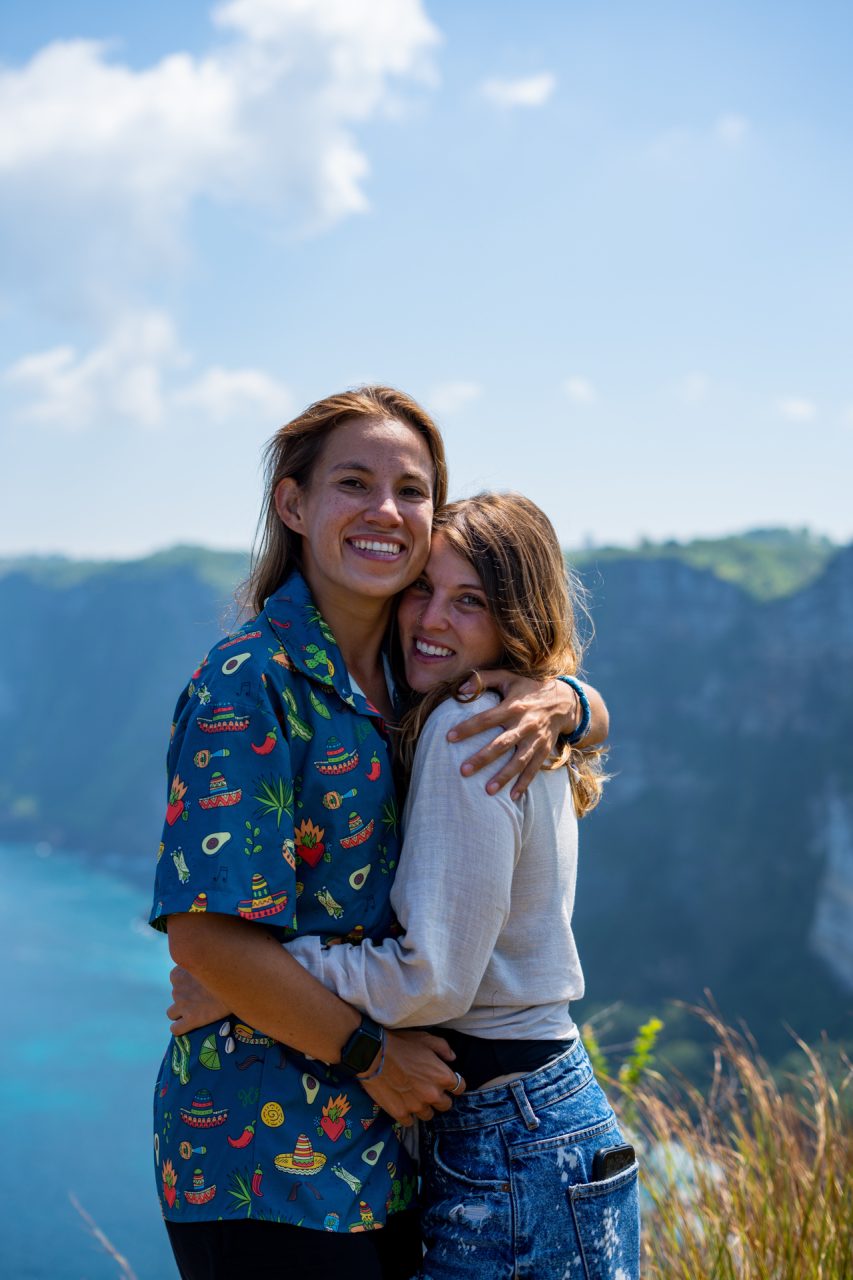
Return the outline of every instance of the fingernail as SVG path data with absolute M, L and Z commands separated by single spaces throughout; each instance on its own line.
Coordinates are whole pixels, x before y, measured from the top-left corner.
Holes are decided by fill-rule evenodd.
M 471 765 L 466 763 L 461 766 L 461 771 L 463 775 L 468 776 L 474 771 Z
M 515 803 L 520 797 L 521 793 L 517 791 L 512 791 L 510 799 Z
M 491 795 L 495 794 L 499 789 L 499 785 L 495 782 L 490 782 L 486 788 L 487 792 Z
M 456 741 L 458 737 L 458 733 L 455 729 L 451 729 L 447 734 L 447 739 L 450 741 Z
M 459 687 L 459 692 L 465 694 L 470 693 L 474 691 L 474 685 L 470 680 L 466 680 L 466 682 Z

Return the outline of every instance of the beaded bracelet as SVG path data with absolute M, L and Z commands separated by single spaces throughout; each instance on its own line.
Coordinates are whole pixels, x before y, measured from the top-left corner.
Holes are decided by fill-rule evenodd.
M 356 1078 L 361 1082 L 366 1082 L 376 1078 L 383 1072 L 386 1051 L 387 1035 L 386 1029 L 382 1026 L 381 1031 L 381 1047 L 379 1053 L 379 1065 L 372 1070 L 369 1075 L 358 1075 Z
M 565 735 L 565 739 L 569 745 L 574 746 L 578 745 L 589 731 L 591 720 L 591 710 L 589 701 L 581 683 L 575 677 L 568 675 L 559 675 L 557 678 L 570 686 L 576 693 L 581 709 L 581 717 L 578 724 L 571 734 Z

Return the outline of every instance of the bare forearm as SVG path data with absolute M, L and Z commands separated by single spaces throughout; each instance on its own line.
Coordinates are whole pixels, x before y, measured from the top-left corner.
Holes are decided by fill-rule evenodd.
M 212 914 L 176 914 L 169 918 L 170 947 L 174 960 L 250 1025 L 311 1056 L 330 1063 L 339 1063 L 341 1050 L 362 1019 L 360 1014 L 317 982 L 264 929 L 229 917 Z M 435 1110 L 444 1111 L 451 1106 L 450 1090 L 459 1088 L 457 1074 L 445 1063 L 454 1057 L 446 1042 L 425 1032 L 388 1033 L 381 1074 L 358 1078 L 375 1102 L 403 1125 L 411 1125 L 413 1118 L 430 1119 Z M 175 1005 L 175 1016 L 180 1019 L 180 1008 Z
M 510 749 L 513 753 L 486 785 L 486 790 L 493 795 L 514 778 L 511 795 L 514 800 L 520 798 L 538 772 L 559 745 L 561 737 L 570 736 L 582 722 L 582 706 L 577 691 L 563 679 L 535 680 L 502 670 L 478 672 L 480 686 L 500 692 L 502 701 L 458 724 L 447 734 L 450 741 L 465 739 L 490 729 L 497 734 L 490 743 L 468 758 L 462 766 L 463 774 L 474 773 L 495 762 Z M 583 688 L 590 704 L 590 724 L 580 747 L 595 747 L 606 739 L 609 729 L 609 716 L 603 699 L 596 689 L 584 684 Z
M 360 1014 L 316 981 L 266 931 L 253 924 L 220 914 L 175 914 L 168 919 L 171 956 L 250 1025 L 306 1054 L 328 1062 L 338 1062 L 342 1046 L 360 1023 Z

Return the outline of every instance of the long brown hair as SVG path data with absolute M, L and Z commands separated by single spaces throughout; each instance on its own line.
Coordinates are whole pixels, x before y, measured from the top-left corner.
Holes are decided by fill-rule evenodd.
M 579 673 L 584 648 L 576 624 L 576 612 L 585 610 L 582 585 L 566 566 L 553 524 L 537 505 L 515 493 L 483 493 L 448 505 L 436 512 L 432 535 L 441 534 L 451 548 L 474 568 L 482 583 L 503 649 L 498 665 L 522 675 L 538 679 Z M 563 744 L 545 767 L 552 769 L 568 765 L 576 811 L 580 817 L 598 804 L 605 780 L 602 750 L 583 751 Z M 431 711 L 450 695 L 463 702 L 458 691 L 466 676 L 431 689 L 405 713 L 399 728 L 399 754 L 403 772 L 409 775 L 418 737 Z
M 411 427 L 425 439 L 434 467 L 433 503 L 437 508 L 446 500 L 447 470 L 443 441 L 436 423 L 415 400 L 403 392 L 386 386 L 368 385 L 330 396 L 309 405 L 301 414 L 279 429 L 266 446 L 264 453 L 265 494 L 248 577 L 237 595 L 243 609 L 257 613 L 263 609 L 265 601 L 294 569 L 301 567 L 301 535 L 290 530 L 278 516 L 275 505 L 275 489 L 283 478 L 292 477 L 303 488 L 309 484 L 316 464 L 330 434 L 344 422 L 353 419 L 391 418 Z

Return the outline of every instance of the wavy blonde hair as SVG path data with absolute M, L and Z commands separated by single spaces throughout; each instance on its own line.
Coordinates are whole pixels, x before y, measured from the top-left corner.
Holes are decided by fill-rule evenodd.
M 391 418 L 411 427 L 425 439 L 434 468 L 433 503 L 438 508 L 447 498 L 447 470 L 443 441 L 436 423 L 415 400 L 402 391 L 379 385 L 366 385 L 315 401 L 294 419 L 280 428 L 268 443 L 264 452 L 265 498 L 259 521 L 248 577 L 238 592 L 238 601 L 243 611 L 257 613 L 263 609 L 266 600 L 295 568 L 301 568 L 301 536 L 288 528 L 279 517 L 275 505 L 276 488 L 283 478 L 292 477 L 303 489 L 309 485 L 316 465 L 328 438 L 337 427 L 350 420 Z
M 552 523 L 535 503 L 516 493 L 484 493 L 447 505 L 436 512 L 432 535 L 441 534 L 451 548 L 471 565 L 480 578 L 504 650 L 497 665 L 536 679 L 579 673 L 584 648 L 576 626 L 576 612 L 586 612 L 581 583 L 567 567 Z M 606 777 L 603 771 L 604 752 L 599 749 L 581 750 L 563 743 L 545 767 L 551 769 L 568 766 L 576 812 L 580 818 L 599 802 Z M 430 690 L 406 711 L 399 724 L 398 753 L 402 774 L 409 777 L 418 737 L 431 711 L 447 697 L 470 701 L 458 693 L 467 675 Z

